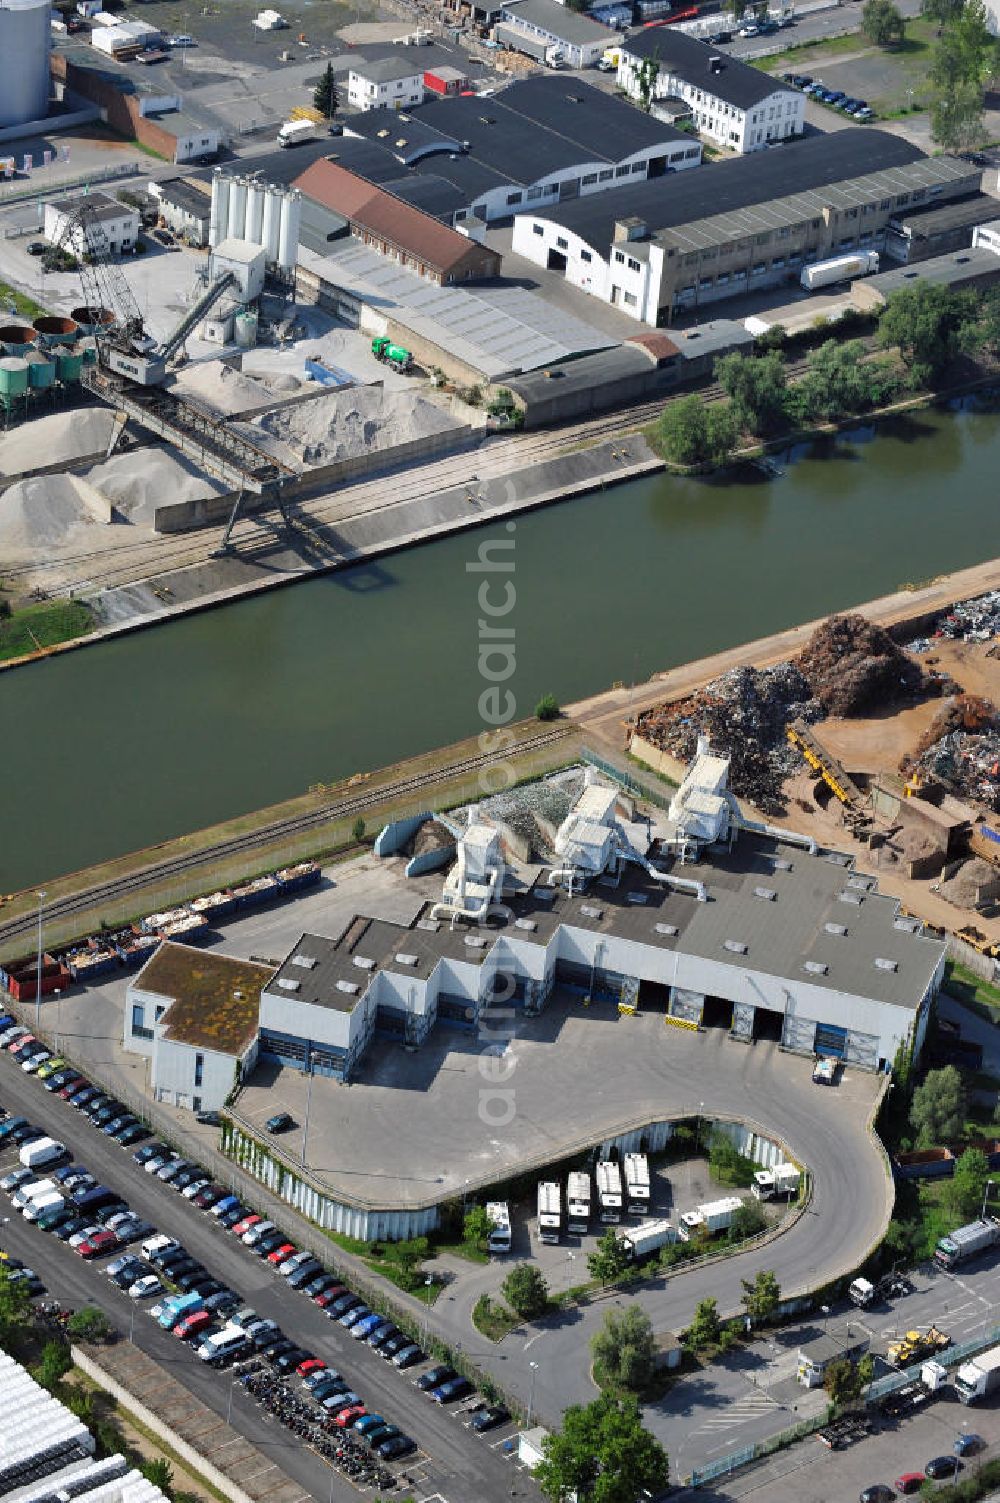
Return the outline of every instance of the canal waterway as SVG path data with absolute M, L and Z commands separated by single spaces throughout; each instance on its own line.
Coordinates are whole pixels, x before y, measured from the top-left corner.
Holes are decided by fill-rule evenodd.
M 524 515 L 511 535 L 502 523 L 0 675 L 0 893 L 184 832 L 477 732 L 480 691 L 477 590 L 484 576 L 466 569 L 489 539 L 513 539 L 514 573 L 495 575 L 492 600 L 506 599 L 498 581 L 513 579 L 517 600 L 501 623 L 515 632 L 516 671 L 509 684 L 523 715 L 549 690 L 564 703 L 872 598 L 1000 553 L 997 482 L 1000 465 L 1000 411 L 929 411 L 805 447 L 780 461 L 785 473 L 770 479 L 750 469 L 712 482 L 658 476 Z

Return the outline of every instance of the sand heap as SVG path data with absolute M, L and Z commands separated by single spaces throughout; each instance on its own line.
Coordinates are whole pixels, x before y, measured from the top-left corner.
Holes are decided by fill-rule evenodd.
M 207 404 L 222 415 L 229 416 L 257 412 L 273 404 L 275 397 L 271 385 L 263 379 L 246 375 L 239 370 L 217 361 L 207 361 L 186 366 L 176 374 L 171 386 L 180 397 L 189 396 Z
M 0 557 L 7 563 L 33 562 L 69 547 L 84 545 L 87 535 L 110 520 L 110 507 L 85 480 L 69 475 L 47 475 L 16 482 L 0 493 Z
M 992 865 L 979 857 L 966 860 L 947 881 L 940 883 L 940 895 L 957 906 L 970 908 L 975 907 L 980 890 L 987 887 L 995 880 L 996 872 Z
M 86 479 L 113 506 L 117 520 L 124 520 L 135 526 L 153 529 L 155 508 L 170 503 L 198 500 L 223 493 L 227 489 L 199 471 L 178 452 L 163 448 L 152 447 L 121 453 L 87 471 Z
M 290 407 L 267 413 L 255 420 L 255 426 L 285 446 L 295 460 L 308 465 L 323 465 L 352 458 L 368 452 L 385 450 L 450 431 L 457 433 L 465 426 L 431 402 L 406 392 L 387 391 L 379 387 L 358 387 L 336 392 Z
M 114 417 L 110 409 L 102 406 L 54 412 L 13 428 L 0 438 L 0 477 L 14 478 L 38 468 L 64 464 L 69 465 L 81 460 L 89 459 L 105 450 L 110 439 Z

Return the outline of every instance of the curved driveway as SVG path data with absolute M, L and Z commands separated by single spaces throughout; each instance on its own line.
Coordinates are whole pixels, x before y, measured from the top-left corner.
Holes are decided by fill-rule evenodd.
M 669 1048 L 637 1050 L 632 1070 L 599 1084 L 591 1113 L 602 1122 L 614 1119 L 614 1103 L 622 1102 L 621 1120 L 637 1118 L 645 1109 L 649 1121 L 683 1112 L 696 1115 L 704 1102 L 704 1116 L 738 1117 L 782 1138 L 793 1156 L 807 1164 L 813 1175 L 813 1196 L 807 1210 L 789 1230 L 762 1248 L 644 1284 L 636 1293 L 619 1292 L 535 1326 L 520 1328 L 494 1348 L 471 1327 L 471 1309 L 480 1292 L 497 1284 L 496 1268 L 460 1280 L 454 1300 L 438 1300 L 431 1321 L 527 1404 L 535 1362 L 534 1411 L 541 1421 L 555 1423 L 567 1404 L 589 1401 L 596 1393 L 588 1377 L 590 1336 L 600 1328 L 611 1298 L 619 1305 L 635 1301 L 650 1317 L 657 1332 L 677 1332 L 687 1325 L 699 1300 L 712 1295 L 725 1315 L 739 1311 L 742 1281 L 762 1269 L 774 1269 L 785 1296 L 813 1290 L 858 1264 L 883 1232 L 892 1210 L 892 1189 L 880 1152 L 865 1128 L 881 1079 L 848 1069 L 834 1089 L 811 1084 L 811 1061 L 782 1053 L 773 1044 L 738 1045 L 719 1033 L 690 1034 L 670 1029 Z M 588 1113 L 583 1097 L 578 1101 L 580 1127 Z

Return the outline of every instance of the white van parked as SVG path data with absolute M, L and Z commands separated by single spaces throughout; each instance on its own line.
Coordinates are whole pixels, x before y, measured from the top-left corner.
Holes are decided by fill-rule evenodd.
M 50 1137 L 43 1137 L 21 1147 L 19 1154 L 20 1164 L 32 1169 L 42 1169 L 58 1162 L 68 1154 L 64 1144 Z

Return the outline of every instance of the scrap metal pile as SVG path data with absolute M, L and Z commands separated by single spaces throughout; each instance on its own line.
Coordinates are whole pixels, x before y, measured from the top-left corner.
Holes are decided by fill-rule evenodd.
M 940 783 L 957 796 L 976 801 L 995 811 L 1000 811 L 1000 713 L 992 703 L 976 696 L 963 695 L 942 709 L 918 743 L 915 757 L 901 763 L 901 771 L 909 775 L 917 770 L 926 778 Z
M 827 716 L 859 717 L 884 708 L 900 697 L 920 691 L 929 687 L 920 668 L 910 660 L 886 631 L 857 614 L 832 616 L 818 628 L 796 662 Z
M 822 711 L 801 671 L 790 663 L 762 670 L 744 667 L 731 670 L 688 698 L 652 709 L 638 717 L 638 735 L 686 764 L 695 756 L 699 734 L 707 734 L 714 750 L 731 758 L 729 783 L 734 792 L 768 813 L 780 813 L 786 805 L 781 789 L 785 777 L 800 763 L 800 756 L 785 741 L 786 723 L 797 718 L 810 722 L 821 717 Z
M 936 622 L 932 638 L 922 637 L 909 644 L 910 651 L 925 652 L 930 650 L 933 640 L 942 638 L 972 642 L 984 642 L 1000 636 L 1000 591 L 992 591 L 983 596 L 957 604 Z

